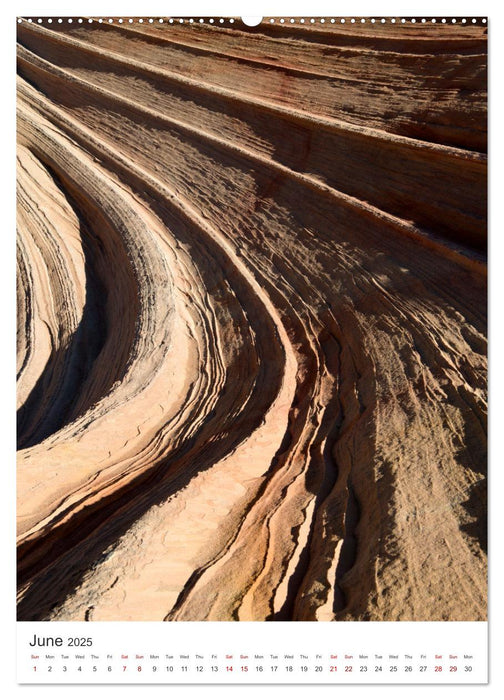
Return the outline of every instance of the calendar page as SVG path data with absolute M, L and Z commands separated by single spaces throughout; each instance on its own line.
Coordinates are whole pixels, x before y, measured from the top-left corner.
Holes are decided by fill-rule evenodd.
M 92 4 L 59 13 L 53 7 L 16 15 L 17 199 L 17 565 L 17 679 L 19 684 L 206 684 L 210 685 L 483 684 L 488 682 L 487 513 L 487 42 L 492 20 L 475 5 L 469 13 L 356 12 L 326 3 L 321 12 L 300 3 L 290 11 L 245 13 L 237 6 L 227 13 L 149 8 L 136 3 L 102 15 Z

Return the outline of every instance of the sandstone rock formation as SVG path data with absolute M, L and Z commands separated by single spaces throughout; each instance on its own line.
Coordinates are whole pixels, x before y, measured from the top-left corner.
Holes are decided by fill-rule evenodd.
M 482 25 L 272 25 L 148 24 L 19 23 L 18 27 L 18 550 L 19 620 L 477 620 L 486 618 L 486 154 L 486 28 Z

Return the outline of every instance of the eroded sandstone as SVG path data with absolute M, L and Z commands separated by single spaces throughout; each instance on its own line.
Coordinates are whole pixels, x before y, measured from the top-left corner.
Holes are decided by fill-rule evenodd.
M 19 619 L 92 620 L 486 620 L 486 29 L 482 26 L 284 27 L 262 23 L 257 29 L 156 25 L 39 26 L 24 22 L 18 26 L 18 405 L 18 551 Z

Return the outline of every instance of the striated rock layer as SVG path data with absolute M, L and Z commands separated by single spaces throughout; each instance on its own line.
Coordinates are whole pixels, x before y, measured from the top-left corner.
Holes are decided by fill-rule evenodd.
M 102 24 L 40 25 L 18 24 L 18 613 L 21 620 L 476 620 L 486 619 L 486 39 L 484 26 L 344 25 L 235 25 Z

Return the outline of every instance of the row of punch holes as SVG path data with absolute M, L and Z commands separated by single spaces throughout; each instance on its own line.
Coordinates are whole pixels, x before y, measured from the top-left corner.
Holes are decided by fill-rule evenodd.
M 284 24 L 305 24 L 309 25 L 318 24 L 363 24 L 368 23 L 373 24 L 377 23 L 382 24 L 388 23 L 395 24 L 415 23 L 424 24 L 428 23 L 457 24 L 475 24 L 479 22 L 486 24 L 486 18 L 408 18 L 314 18 L 266 18 L 264 22 Z M 162 23 L 173 24 L 182 24 L 205 23 L 221 25 L 228 23 L 232 25 L 239 21 L 233 18 L 221 18 L 217 19 L 209 18 L 126 18 L 77 18 L 25 18 L 18 18 L 18 23 L 25 21 L 29 23 L 47 24 L 58 23 L 79 24 L 88 23 L 131 24 L 135 23 L 146 24 Z

